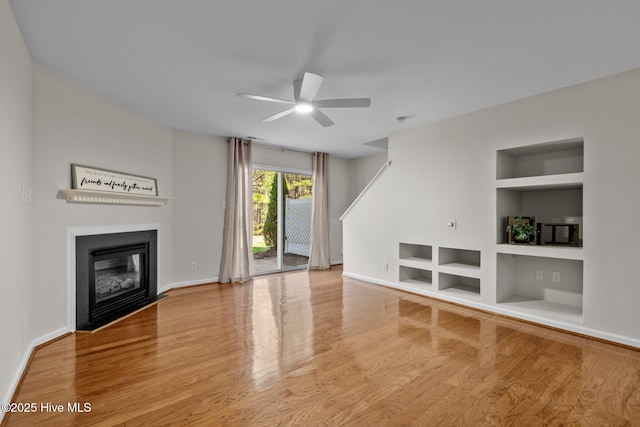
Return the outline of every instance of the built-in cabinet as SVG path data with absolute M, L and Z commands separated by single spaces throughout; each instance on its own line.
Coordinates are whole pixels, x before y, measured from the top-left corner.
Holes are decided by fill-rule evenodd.
M 582 319 L 583 281 L 583 239 L 584 233 L 583 212 L 584 152 L 583 139 L 572 139 L 497 151 L 496 175 L 497 217 L 497 257 L 496 302 L 506 308 L 521 313 L 556 320 L 580 323 Z M 547 224 L 577 224 L 580 236 L 578 246 L 559 244 L 532 245 L 524 244 L 507 244 L 506 221 L 507 216 L 535 216 L 537 222 Z M 544 233 L 569 233 L 570 227 L 539 227 L 541 242 L 563 241 L 565 236 L 548 236 Z
M 480 280 L 480 251 L 457 248 L 434 247 L 430 245 L 426 245 L 400 242 L 399 247 L 399 283 L 405 289 L 420 292 L 427 291 L 440 293 L 467 299 L 479 300 L 481 295 Z M 437 260 L 434 259 L 434 254 L 437 254 Z

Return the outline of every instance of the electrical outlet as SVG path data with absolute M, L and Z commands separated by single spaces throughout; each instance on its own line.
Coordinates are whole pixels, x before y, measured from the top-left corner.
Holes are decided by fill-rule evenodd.
M 191 263 L 191 269 L 192 271 L 196 271 L 198 268 L 197 261 L 196 263 L 195 261 Z
M 552 282 L 559 283 L 560 283 L 561 279 L 560 273 L 558 272 L 552 272 Z
M 25 203 L 28 201 L 28 190 L 26 185 L 22 185 L 22 202 Z
M 382 266 L 383 271 L 388 271 L 389 266 L 388 263 L 389 262 L 384 262 Z
M 544 280 L 544 271 L 542 270 L 536 270 L 535 273 L 536 280 L 540 281 Z

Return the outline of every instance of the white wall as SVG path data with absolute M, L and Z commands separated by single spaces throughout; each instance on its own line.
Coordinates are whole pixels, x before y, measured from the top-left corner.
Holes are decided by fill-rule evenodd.
M 329 175 L 329 216 L 330 238 L 330 262 L 333 264 L 341 264 L 343 261 L 343 244 L 342 225 L 340 218 L 352 202 L 352 198 L 349 189 L 349 182 L 350 178 L 349 169 L 349 160 L 333 156 L 330 156 L 328 161 Z
M 172 260 L 173 286 L 217 281 L 221 259 L 224 218 L 224 209 L 222 204 L 226 197 L 226 180 L 228 156 L 228 145 L 225 139 L 173 130 L 173 193 L 174 199 L 171 203 L 173 212 L 173 243 Z M 191 270 L 191 262 L 197 262 L 197 271 Z
M 31 250 L 32 246 L 32 204 L 22 202 L 22 187 L 30 188 L 32 184 L 31 172 L 32 140 L 32 63 L 8 1 L 0 0 L 0 180 L 5 191 L 0 210 L 2 228 L 0 250 L 0 269 L 2 276 L 0 283 L 0 325 L 2 333 L 0 349 L 0 401 L 8 402 L 26 348 L 30 342 L 30 327 L 26 330 L 23 338 L 23 315 L 29 320 L 32 316 L 30 307 L 32 276 Z
M 386 151 L 382 153 L 354 159 L 349 160 L 349 174 L 350 196 L 353 201 L 366 186 L 380 169 L 384 163 L 388 160 L 388 153 Z
M 33 126 L 34 148 L 33 162 L 34 196 L 34 247 L 32 259 L 34 264 L 33 333 L 37 337 L 50 333 L 66 326 L 67 300 L 66 246 L 65 231 L 67 227 L 159 223 L 159 288 L 171 282 L 172 255 L 172 206 L 154 207 L 83 204 L 71 204 L 60 198 L 58 190 L 70 187 L 70 163 L 77 163 L 147 176 L 156 178 L 160 195 L 172 196 L 172 131 L 137 112 L 107 99 L 39 65 L 34 65 Z
M 569 87 L 446 120 L 402 131 L 390 137 L 389 158 L 393 164 L 344 221 L 345 272 L 380 282 L 398 283 L 398 245 L 399 241 L 482 250 L 482 303 L 495 305 L 496 285 L 496 150 L 584 136 L 584 182 L 583 201 L 584 241 L 583 326 L 615 340 L 617 336 L 640 340 L 640 311 L 637 306 L 640 296 L 636 267 L 638 260 L 636 239 L 629 235 L 629 224 L 640 210 L 640 122 L 637 114 L 640 103 L 640 69 Z M 458 221 L 457 231 L 446 230 L 444 223 L 451 218 Z M 390 262 L 389 271 L 383 271 L 382 262 Z

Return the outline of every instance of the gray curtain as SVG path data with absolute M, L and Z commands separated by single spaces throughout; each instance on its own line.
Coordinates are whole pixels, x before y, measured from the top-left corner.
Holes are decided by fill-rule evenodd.
M 252 174 L 251 141 L 238 138 L 229 138 L 228 143 L 229 154 L 228 163 L 226 205 L 223 238 L 223 247 L 219 279 L 219 283 L 236 282 L 244 282 L 251 279 L 253 274 L 252 237 Z
M 313 153 L 312 217 L 310 253 L 308 266 L 308 270 L 325 269 L 330 268 L 329 224 L 328 189 L 328 154 L 324 153 Z

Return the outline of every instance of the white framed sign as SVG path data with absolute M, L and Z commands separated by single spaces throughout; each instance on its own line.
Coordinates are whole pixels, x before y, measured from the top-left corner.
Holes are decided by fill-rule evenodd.
M 71 164 L 72 188 L 76 189 L 93 190 L 109 192 L 153 196 L 158 196 L 157 184 L 156 179 L 147 177 L 98 168 L 75 164 Z

